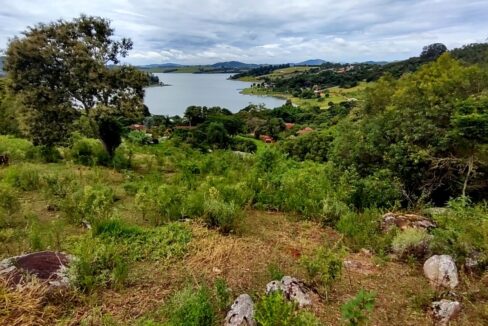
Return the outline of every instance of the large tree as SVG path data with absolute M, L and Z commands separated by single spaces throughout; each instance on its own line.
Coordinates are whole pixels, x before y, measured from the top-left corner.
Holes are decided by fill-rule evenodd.
M 132 67 L 124 65 L 118 66 L 121 58 L 126 56 L 133 46 L 130 39 L 123 38 L 119 40 L 114 40 L 114 31 L 107 19 L 97 17 L 82 16 L 71 21 L 60 20 L 47 24 L 39 24 L 26 30 L 21 37 L 10 40 L 6 54 L 5 68 L 11 81 L 11 89 L 21 97 L 27 110 L 28 132 L 37 144 L 50 146 L 64 140 L 69 132 L 70 123 L 83 114 L 98 121 L 103 120 L 99 127 L 106 124 L 106 119 L 98 119 L 98 107 L 103 107 L 104 116 L 109 113 L 115 117 L 138 118 L 143 115 L 143 104 L 144 88 L 148 83 L 148 76 Z M 101 137 L 103 142 L 106 137 Z

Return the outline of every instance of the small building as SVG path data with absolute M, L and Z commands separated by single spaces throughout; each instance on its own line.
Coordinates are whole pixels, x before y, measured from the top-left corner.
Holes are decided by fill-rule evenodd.
M 314 131 L 312 128 L 308 127 L 304 128 L 298 131 L 297 133 L 298 135 L 302 135 L 307 134 Z
M 264 142 L 267 143 L 271 143 L 273 142 L 273 138 L 271 136 L 267 135 L 260 135 L 260 139 Z
M 288 130 L 292 129 L 295 125 L 294 123 L 285 123 L 285 128 Z
M 140 124 L 133 124 L 129 126 L 129 129 L 136 131 L 145 131 L 145 129 L 146 129 L 144 125 Z

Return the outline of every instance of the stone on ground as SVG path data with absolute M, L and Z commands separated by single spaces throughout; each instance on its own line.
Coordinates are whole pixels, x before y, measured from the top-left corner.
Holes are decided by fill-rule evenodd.
M 436 224 L 430 219 L 420 215 L 414 214 L 406 214 L 394 213 L 390 212 L 383 215 L 381 222 L 381 228 L 383 232 L 387 232 L 391 230 L 396 227 L 402 230 L 409 228 L 425 229 L 427 230 L 436 227 Z
M 288 300 L 294 301 L 298 304 L 300 308 L 311 305 L 312 303 L 307 289 L 302 282 L 297 279 L 290 276 L 284 276 L 280 282 L 276 280 L 269 282 L 266 286 L 266 293 L 268 294 L 277 291 L 282 291 L 285 296 Z
M 437 325 L 448 325 L 450 321 L 456 317 L 459 313 L 461 309 L 461 305 L 458 301 L 454 301 L 443 299 L 439 301 L 433 302 L 431 307 L 434 320 Z
M 6 279 L 13 284 L 18 284 L 26 280 L 25 275 L 35 277 L 40 280 L 46 282 L 52 286 L 65 286 L 69 285 L 69 280 L 67 274 L 69 264 L 72 258 L 67 254 L 59 252 L 45 251 L 41 252 L 37 252 L 5 259 L 0 262 L 0 276 Z
M 440 287 L 444 287 L 453 289 L 459 284 L 457 268 L 451 256 L 447 255 L 434 255 L 425 261 L 423 268 L 425 276 L 429 279 L 432 285 L 436 288 Z
M 248 294 L 240 294 L 234 302 L 231 307 L 231 309 L 228 313 L 225 319 L 225 326 L 255 326 L 256 324 L 254 318 L 254 306 L 253 302 L 251 298 Z

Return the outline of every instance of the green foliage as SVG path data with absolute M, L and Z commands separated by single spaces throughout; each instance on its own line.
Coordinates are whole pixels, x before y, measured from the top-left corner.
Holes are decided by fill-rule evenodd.
M 211 297 L 210 291 L 204 287 L 198 288 L 188 287 L 176 293 L 171 299 L 166 308 L 167 320 L 167 325 L 176 326 L 189 326 L 193 325 L 208 326 L 213 326 L 217 320 Z
M 32 143 L 27 140 L 6 135 L 8 136 L 0 136 L 0 155 L 8 155 L 10 160 L 13 162 L 27 160 L 29 152 L 33 151 L 33 147 Z
M 392 239 L 396 233 L 394 232 L 383 234 L 380 229 L 380 219 L 382 215 L 381 211 L 374 209 L 368 209 L 363 212 L 358 213 L 350 212 L 342 216 L 335 227 L 345 236 L 344 240 L 347 246 L 352 249 L 357 251 L 363 248 L 371 250 L 380 255 L 386 254 L 389 250 Z
M 488 208 L 486 202 L 474 206 L 469 199 L 461 197 L 450 201 L 448 207 L 444 212 L 434 215 L 434 218 L 438 225 L 438 227 L 432 231 L 433 238 L 431 247 L 434 253 L 441 254 L 449 254 L 458 260 L 462 260 L 474 253 L 481 253 L 480 259 L 482 264 L 488 264 L 488 258 L 486 254 L 488 251 Z
M 142 213 L 143 218 L 149 221 L 155 226 L 160 225 L 166 222 L 182 218 L 182 207 L 185 193 L 185 189 L 179 186 L 163 184 L 158 187 L 147 184 L 140 188 L 135 197 L 136 208 Z
M 80 224 L 86 222 L 93 224 L 109 218 L 113 211 L 114 194 L 113 190 L 108 186 L 98 185 L 92 186 L 88 185 L 83 187 L 68 195 L 61 203 L 61 208 L 69 221 L 76 224 Z
M 70 272 L 74 285 L 82 291 L 90 292 L 96 289 L 106 287 L 112 287 L 117 288 L 122 286 L 126 281 L 128 277 L 129 265 L 125 255 L 128 249 L 120 244 L 103 241 L 98 238 L 85 238 L 80 241 L 74 249 L 74 253 L 76 258 L 70 265 Z
M 107 165 L 109 158 L 100 141 L 95 139 L 84 138 L 77 134 L 73 134 L 73 145 L 71 146 L 70 155 L 75 163 L 84 165 L 88 166 L 103 165 Z
M 272 263 L 267 266 L 267 270 L 269 275 L 269 279 L 274 280 L 281 280 L 285 275 L 284 273 L 277 264 L 273 263 Z
M 97 237 L 109 243 L 118 243 L 125 247 L 130 248 L 130 250 L 127 254 L 127 258 L 133 260 L 151 260 L 163 262 L 182 257 L 186 252 L 187 246 L 191 239 L 191 232 L 186 226 L 180 223 L 171 223 L 161 227 L 146 229 L 128 224 L 118 219 L 110 219 L 96 223 L 92 229 L 92 234 Z
M 120 138 L 112 124 L 105 123 L 114 116 L 123 116 L 129 118 L 142 117 L 144 87 L 149 84 L 147 75 L 132 67 L 122 65 L 115 69 L 108 68 L 109 64 L 119 64 L 119 57 L 125 57 L 132 46 L 132 42 L 128 39 L 113 40 L 114 32 L 108 20 L 98 17 L 81 16 L 71 21 L 60 20 L 47 24 L 39 24 L 30 28 L 20 36 L 10 40 L 6 53 L 5 68 L 11 81 L 9 85 L 12 91 L 20 96 L 26 108 L 25 113 L 26 131 L 36 145 L 50 146 L 65 142 L 69 134 L 73 129 L 73 122 L 81 115 L 77 109 L 82 109 L 86 115 L 96 108 L 104 106 L 109 114 L 105 117 L 98 117 L 99 136 L 105 145 L 110 157 Z
M 146 133 L 142 131 L 132 131 L 127 135 L 127 139 L 134 144 L 145 145 L 151 144 L 152 140 L 150 136 Z
M 226 281 L 222 278 L 218 278 L 215 282 L 215 290 L 217 305 L 220 311 L 224 311 L 227 309 L 231 302 L 231 290 L 228 286 Z
M 208 190 L 208 196 L 205 200 L 204 205 L 204 215 L 206 223 L 211 227 L 218 227 L 220 232 L 227 234 L 236 230 L 239 220 L 241 216 L 239 207 L 233 202 L 225 202 L 216 188 L 213 187 Z
M 393 238 L 392 243 L 392 250 L 402 258 L 413 257 L 421 259 L 425 257 L 429 252 L 429 247 L 432 236 L 428 234 L 425 230 L 419 229 L 409 228 L 399 233 Z
M 357 326 L 366 325 L 368 321 L 368 315 L 373 311 L 375 303 L 375 299 L 376 295 L 374 292 L 369 292 L 361 289 L 355 297 L 345 303 L 341 308 L 342 318 L 346 321 L 348 325 L 353 326 Z
M 30 164 L 18 164 L 20 165 L 9 166 L 5 171 L 4 177 L 4 181 L 8 184 L 20 190 L 27 191 L 31 191 L 38 190 L 41 186 L 41 174 L 39 169 L 37 166 Z
M 310 160 L 318 162 L 324 162 L 328 160 L 328 153 L 330 145 L 333 139 L 332 135 L 328 133 L 311 132 L 302 136 L 286 140 L 280 144 L 281 149 L 290 157 L 299 161 Z
M 311 326 L 320 324 L 316 317 L 310 313 L 305 311 L 298 311 L 298 310 L 295 304 L 285 299 L 282 293 L 278 291 L 276 291 L 266 296 L 263 296 L 257 303 L 255 309 L 255 318 L 258 326 Z
M 316 252 L 311 256 L 303 256 L 300 261 L 301 265 L 305 268 L 309 278 L 313 283 L 323 287 L 327 291 L 335 280 L 341 276 L 343 263 L 344 252 L 342 248 L 336 248 L 337 244 L 333 248 L 325 245 L 316 250 Z
M 16 191 L 11 187 L 5 184 L 0 183 L 0 228 L 11 226 L 14 224 L 16 215 L 20 211 L 21 207 L 20 201 L 18 199 L 18 195 Z

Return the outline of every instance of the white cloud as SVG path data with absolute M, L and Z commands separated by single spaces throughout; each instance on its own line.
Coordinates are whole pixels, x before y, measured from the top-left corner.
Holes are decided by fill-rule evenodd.
M 110 18 L 118 35 L 132 38 L 136 46 L 127 61 L 135 64 L 168 62 L 189 63 L 212 63 L 217 60 L 237 60 L 260 63 L 275 63 L 300 61 L 311 58 L 321 58 L 332 61 L 395 60 L 418 54 L 424 45 L 435 42 L 443 42 L 449 47 L 459 46 L 468 42 L 485 40 L 488 35 L 488 21 L 485 16 L 488 9 L 488 1 L 426 0 L 405 1 L 401 0 L 289 0 L 285 1 L 269 0 L 228 1 L 222 0 L 118 0 L 93 1 L 85 0 L 46 0 L 42 2 L 31 0 L 0 0 L 0 48 L 5 47 L 8 38 L 18 34 L 28 26 L 41 22 L 48 22 L 59 18 L 70 19 L 82 13 Z

